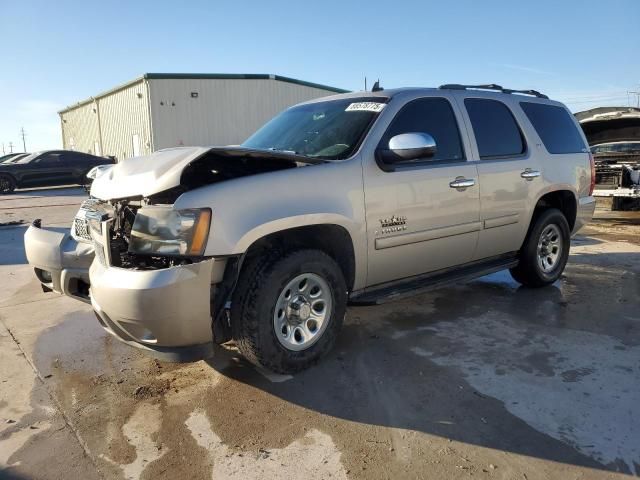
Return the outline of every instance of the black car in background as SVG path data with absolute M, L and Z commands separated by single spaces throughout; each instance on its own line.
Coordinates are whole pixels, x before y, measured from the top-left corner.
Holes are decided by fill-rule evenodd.
M 0 194 L 10 193 L 16 188 L 39 187 L 75 184 L 83 185 L 89 181 L 85 175 L 95 166 L 115 163 L 115 159 L 100 157 L 80 152 L 61 150 L 50 150 L 31 154 L 13 163 L 0 163 Z

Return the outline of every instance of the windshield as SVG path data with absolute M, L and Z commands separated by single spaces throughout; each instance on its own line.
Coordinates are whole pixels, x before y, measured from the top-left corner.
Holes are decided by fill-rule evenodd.
M 266 149 L 291 152 L 301 155 L 326 159 L 345 159 L 351 156 L 359 145 L 377 116 L 385 106 L 386 98 L 376 97 L 372 98 L 356 98 L 313 103 L 290 108 L 272 119 L 242 144 L 243 148 Z
M 37 152 L 35 153 L 29 154 L 29 155 L 23 158 L 19 159 L 16 163 L 21 164 L 29 163 L 36 158 L 42 154 L 42 152 Z

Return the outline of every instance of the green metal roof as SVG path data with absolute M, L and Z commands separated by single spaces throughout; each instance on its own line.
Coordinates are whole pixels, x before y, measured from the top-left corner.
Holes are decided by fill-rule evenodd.
M 324 90 L 336 93 L 348 93 L 349 90 L 342 89 L 325 85 L 272 74 L 245 74 L 223 73 L 197 73 L 193 74 L 187 73 L 146 73 L 141 76 L 96 95 L 60 110 L 58 113 L 62 114 L 69 111 L 92 102 L 97 99 L 107 96 L 144 80 L 157 79 L 236 79 L 240 80 L 245 79 L 250 79 L 275 80 Z

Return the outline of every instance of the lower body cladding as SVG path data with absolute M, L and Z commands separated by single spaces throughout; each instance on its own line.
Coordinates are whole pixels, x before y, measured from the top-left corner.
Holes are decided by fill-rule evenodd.
M 212 285 L 221 281 L 227 260 L 210 259 L 195 263 L 154 270 L 135 270 L 104 266 L 98 259 L 92 263 L 89 274 L 91 285 L 91 302 L 100 323 L 106 331 L 128 344 L 147 350 L 166 360 L 182 361 L 205 357 L 211 354 L 213 345 L 211 308 L 212 300 Z

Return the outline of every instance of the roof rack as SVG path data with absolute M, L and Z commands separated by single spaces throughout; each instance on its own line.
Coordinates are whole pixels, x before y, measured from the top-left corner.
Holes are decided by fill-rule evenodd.
M 517 94 L 522 94 L 534 96 L 540 98 L 548 99 L 548 96 L 541 93 L 535 90 L 522 90 L 506 89 L 500 85 L 494 84 L 468 85 L 456 84 L 444 84 L 439 87 L 439 89 L 462 90 L 474 89 L 498 91 L 503 93 L 510 94 L 516 93 Z

